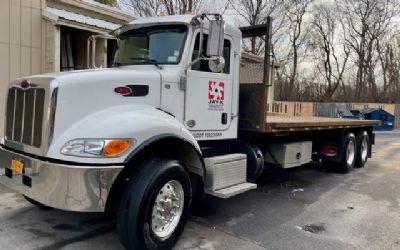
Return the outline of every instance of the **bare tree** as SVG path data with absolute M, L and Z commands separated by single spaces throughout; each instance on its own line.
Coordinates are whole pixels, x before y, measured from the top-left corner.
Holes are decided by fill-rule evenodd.
M 346 42 L 349 46 L 355 55 L 354 63 L 356 64 L 357 71 L 356 75 L 355 86 L 357 90 L 356 95 L 357 102 L 365 100 L 369 97 L 361 94 L 367 89 L 370 93 L 369 100 L 377 97 L 376 68 L 378 59 L 377 46 L 379 40 L 384 36 L 388 29 L 393 17 L 397 14 L 399 5 L 398 0 L 336 0 L 342 15 L 340 19 L 347 33 Z
M 275 19 L 273 30 L 273 37 L 276 32 L 279 28 L 282 23 L 282 20 L 276 17 L 283 3 L 283 0 L 227 0 L 232 8 L 243 20 L 244 25 L 252 25 L 265 24 L 267 16 L 274 16 L 276 20 Z M 263 54 L 265 47 L 265 39 L 260 38 L 252 37 L 249 44 L 245 40 L 243 44 L 243 49 L 247 52 L 257 55 Z
M 345 37 L 345 33 L 341 26 L 336 14 L 337 12 L 334 6 L 320 5 L 316 5 L 313 10 L 313 15 L 311 24 L 313 39 L 314 52 L 316 59 L 316 68 L 326 82 L 326 87 L 324 93 L 321 93 L 320 99 L 328 101 L 332 100 L 332 98 L 339 86 L 342 85 L 342 91 L 346 90 L 343 79 L 350 52 L 350 50 L 347 44 L 342 42 Z
M 296 99 L 294 90 L 298 75 L 298 66 L 300 61 L 304 59 L 307 52 L 307 48 L 308 38 L 309 33 L 307 29 L 308 27 L 305 25 L 304 18 L 307 13 L 308 7 L 313 0 L 290 0 L 285 2 L 285 14 L 287 19 L 288 29 L 289 42 L 290 46 L 289 52 L 286 57 L 286 63 L 290 63 L 287 68 L 285 73 L 287 78 L 284 83 L 285 87 L 285 91 L 282 97 L 287 100 L 292 100 Z
M 386 72 L 384 72 L 387 77 L 387 82 L 385 90 L 384 88 L 385 93 L 386 101 L 394 103 L 400 103 L 400 94 L 399 96 L 400 90 L 400 44 L 399 37 L 393 39 L 392 43 L 388 46 L 386 51 L 387 65 Z
M 394 32 L 395 15 L 400 15 L 400 0 L 341 0 L 323 1 L 303 0 L 225 0 L 221 1 L 201 0 L 118 0 L 119 6 L 130 11 L 137 16 L 148 16 L 180 14 L 190 11 L 194 13 L 209 12 L 220 12 L 226 10 L 228 4 L 236 16 L 240 26 L 264 24 L 268 15 L 274 18 L 272 33 L 272 55 L 275 61 L 279 61 L 283 66 L 277 73 L 276 86 L 277 98 L 281 100 L 306 100 L 313 101 L 320 100 L 355 101 L 399 101 L 400 83 L 400 48 Z M 261 56 L 265 50 L 265 39 L 261 38 L 243 39 L 243 50 Z
M 399 41 L 400 37 L 393 35 L 386 38 L 388 39 L 378 41 L 377 45 L 377 49 L 379 54 L 379 60 L 381 65 L 383 85 L 380 95 L 379 94 L 380 101 L 389 102 L 400 102 L 400 95 L 398 94 L 400 91 L 400 45 Z
M 188 12 L 198 13 L 205 2 L 202 0 L 118 0 L 121 7 L 126 9 L 130 11 L 135 15 L 140 16 L 158 16 L 164 14 L 173 15 L 184 14 Z

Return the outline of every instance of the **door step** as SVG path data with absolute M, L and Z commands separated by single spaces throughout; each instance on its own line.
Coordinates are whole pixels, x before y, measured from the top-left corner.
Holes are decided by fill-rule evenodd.
M 225 199 L 248 191 L 257 188 L 257 184 L 251 183 L 242 183 L 233 186 L 217 190 L 211 191 L 213 190 L 206 190 L 205 192 L 208 194 L 216 197 Z

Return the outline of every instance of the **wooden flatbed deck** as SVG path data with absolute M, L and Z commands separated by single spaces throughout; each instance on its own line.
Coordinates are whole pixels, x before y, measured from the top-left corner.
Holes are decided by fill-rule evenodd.
M 284 116 L 270 115 L 266 117 L 265 132 L 269 133 L 278 132 L 303 131 L 316 130 L 325 130 L 345 128 L 366 127 L 374 126 L 380 124 L 380 121 L 372 120 L 365 120 L 347 119 L 337 118 L 315 117 L 294 117 Z

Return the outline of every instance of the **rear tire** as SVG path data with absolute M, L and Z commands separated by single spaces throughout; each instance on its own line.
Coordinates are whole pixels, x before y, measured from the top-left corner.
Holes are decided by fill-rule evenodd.
M 117 217 L 117 228 L 120 240 L 127 249 L 171 249 L 179 238 L 182 233 L 188 217 L 192 193 L 190 179 L 183 167 L 175 160 L 154 159 L 139 166 L 139 170 L 130 179 L 126 189 L 120 201 Z
M 368 153 L 370 146 L 370 142 L 368 133 L 365 131 L 361 131 L 363 132 L 359 132 L 356 136 L 357 144 L 357 148 L 356 161 L 354 167 L 356 168 L 360 168 L 364 167 L 368 159 Z
M 336 165 L 336 169 L 341 173 L 349 173 L 354 167 L 356 159 L 357 151 L 357 144 L 356 139 L 353 133 L 348 133 L 346 136 L 345 141 L 344 148 L 342 156 L 340 163 Z

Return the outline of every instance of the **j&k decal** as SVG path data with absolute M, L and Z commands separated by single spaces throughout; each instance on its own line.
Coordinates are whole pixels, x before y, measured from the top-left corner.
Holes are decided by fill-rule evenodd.
M 219 111 L 224 109 L 224 82 L 210 81 L 209 80 L 208 89 L 208 98 L 209 110 L 217 110 Z

